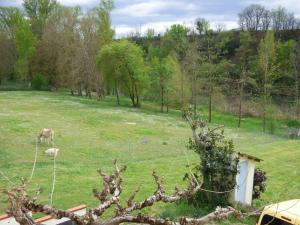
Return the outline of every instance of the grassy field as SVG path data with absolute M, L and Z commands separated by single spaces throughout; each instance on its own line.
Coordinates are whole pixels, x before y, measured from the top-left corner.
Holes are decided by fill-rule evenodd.
M 145 103 L 142 109 L 131 108 L 127 105 L 120 107 L 116 106 L 115 100 L 108 97 L 104 101 L 99 101 L 76 97 L 72 97 L 64 93 L 36 92 L 0 92 L 0 170 L 11 178 L 12 182 L 18 182 L 20 177 L 29 177 L 33 165 L 35 149 L 35 141 L 37 134 L 45 126 L 55 130 L 55 144 L 60 150 L 57 160 L 57 180 L 54 196 L 54 205 L 61 208 L 67 208 L 82 204 L 86 204 L 91 207 L 97 203 L 92 194 L 92 188 L 102 186 L 97 172 L 99 168 L 109 172 L 112 168 L 112 161 L 116 158 L 121 164 L 125 164 L 129 167 L 124 177 L 124 197 L 128 196 L 140 184 L 142 190 L 136 199 L 140 199 L 152 193 L 155 187 L 151 175 L 153 168 L 164 178 L 167 190 L 171 191 L 176 184 L 186 186 L 182 180 L 183 175 L 187 170 L 186 165 L 199 162 L 196 154 L 186 149 L 186 145 L 191 133 L 186 123 L 181 119 L 179 111 L 172 111 L 168 114 L 160 114 L 154 104 Z M 267 170 L 267 191 L 263 195 L 261 200 L 253 202 L 256 207 L 269 203 L 294 198 L 300 198 L 300 141 L 287 139 L 282 130 L 278 130 L 278 135 L 266 135 L 261 132 L 261 121 L 254 118 L 247 118 L 242 122 L 245 128 L 235 129 L 236 120 L 233 116 L 215 112 L 213 117 L 215 124 L 224 124 L 226 128 L 226 134 L 233 139 L 237 150 L 256 156 L 265 160 L 257 166 Z M 52 181 L 53 160 L 43 154 L 48 144 L 42 144 L 39 149 L 35 173 L 29 188 L 32 192 L 39 187 L 43 188 L 42 202 L 49 203 L 49 198 Z M 182 214 L 202 214 L 194 209 L 183 204 L 179 206 L 169 205 L 159 205 L 150 209 L 148 212 L 167 216 Z M 5 197 L 0 196 L 0 213 L 4 212 L 7 205 Z M 11 184 L 0 176 L 0 188 L 6 188 Z

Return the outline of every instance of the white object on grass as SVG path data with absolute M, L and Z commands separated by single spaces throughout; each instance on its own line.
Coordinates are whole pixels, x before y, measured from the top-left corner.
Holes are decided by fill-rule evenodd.
M 58 153 L 59 149 L 57 148 L 50 148 L 46 150 L 45 153 L 47 155 L 56 157 Z

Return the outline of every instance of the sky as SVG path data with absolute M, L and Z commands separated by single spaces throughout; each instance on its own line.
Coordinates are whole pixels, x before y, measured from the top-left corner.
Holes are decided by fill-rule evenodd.
M 300 18 L 300 0 L 115 0 L 115 8 L 112 13 L 112 19 L 113 25 L 116 31 L 116 36 L 119 37 L 126 36 L 128 33 L 138 31 L 144 34 L 149 27 L 155 29 L 156 33 L 163 33 L 171 25 L 175 23 L 184 24 L 190 27 L 194 24 L 195 19 L 200 17 L 209 20 L 212 28 L 214 28 L 218 25 L 225 26 L 226 29 L 233 29 L 238 27 L 238 13 L 251 4 L 260 4 L 269 9 L 276 8 L 279 6 L 283 6 L 289 11 L 294 13 L 296 18 Z M 73 6 L 78 5 L 85 9 L 91 8 L 99 3 L 99 0 L 57 0 L 62 4 L 68 6 Z M 0 6 L 14 6 L 21 7 L 22 4 L 22 0 L 0 0 Z

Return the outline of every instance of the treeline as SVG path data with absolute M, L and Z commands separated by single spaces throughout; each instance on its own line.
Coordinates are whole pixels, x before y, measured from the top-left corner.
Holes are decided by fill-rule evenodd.
M 86 96 L 92 98 L 94 93 L 99 100 L 107 95 L 115 95 L 117 104 L 121 104 L 119 96 L 129 96 L 134 107 L 140 107 L 143 99 L 159 102 L 162 112 L 168 112 L 169 107 L 183 108 L 191 104 L 196 112 L 198 105 L 207 105 L 209 122 L 213 122 L 213 107 L 237 114 L 237 126 L 241 126 L 243 116 L 262 116 L 264 131 L 274 132 L 276 119 L 280 116 L 299 119 L 300 115 L 299 97 L 300 45 L 298 26 L 300 22 L 283 8 L 270 11 L 259 5 L 251 5 L 240 13 L 240 30 L 223 31 L 221 26 L 215 31 L 211 29 L 208 21 L 202 18 L 196 20 L 194 29 L 177 24 L 172 25 L 163 35 L 157 35 L 153 29 L 149 29 L 143 37 L 138 33 L 132 33 L 126 38 L 115 40 L 111 22 L 110 14 L 114 7 L 112 0 L 102 0 L 95 8 L 83 12 L 79 7 L 65 7 L 53 0 L 23 0 L 23 11 L 17 8 L 0 7 L 0 75 L 2 81 L 11 80 L 21 82 L 38 89 L 48 85 L 54 89 L 68 88 L 72 95 Z M 266 14 L 270 15 L 268 26 L 263 25 L 264 17 L 259 15 Z
M 287 30 L 300 29 L 300 20 L 294 17 L 294 13 L 288 12 L 285 8 L 279 7 L 275 9 L 269 10 L 263 6 L 258 4 L 252 4 L 244 9 L 239 15 L 239 22 L 241 30 L 256 31 L 261 30 L 265 31 L 269 30 L 273 30 L 277 31 L 282 30 Z

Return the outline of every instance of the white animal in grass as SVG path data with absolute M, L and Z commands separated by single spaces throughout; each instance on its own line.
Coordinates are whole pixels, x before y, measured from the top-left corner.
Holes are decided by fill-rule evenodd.
M 46 150 L 45 153 L 45 154 L 49 156 L 53 156 L 56 157 L 58 153 L 59 149 L 57 148 L 50 148 Z
M 51 129 L 45 128 L 44 127 L 40 133 L 39 132 L 38 138 L 38 142 L 41 143 L 43 141 L 47 140 L 47 141 L 49 145 L 49 140 L 50 140 L 52 144 L 54 137 L 54 131 Z

